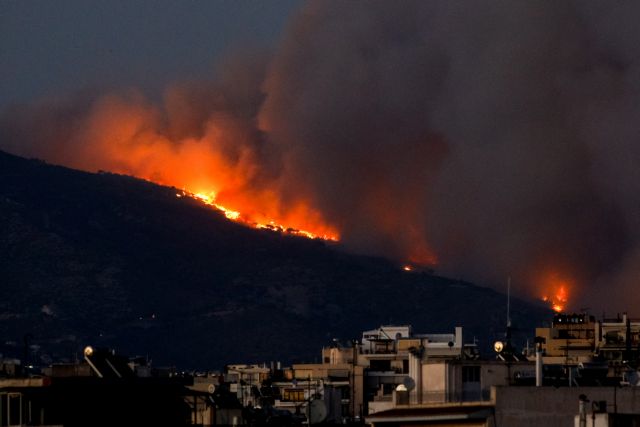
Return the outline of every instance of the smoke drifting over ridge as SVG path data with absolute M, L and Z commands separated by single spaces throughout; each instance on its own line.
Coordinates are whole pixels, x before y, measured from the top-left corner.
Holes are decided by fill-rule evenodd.
M 254 218 L 270 218 L 293 227 L 338 234 L 352 250 L 419 262 L 437 262 L 437 271 L 481 282 L 502 284 L 509 274 L 522 291 L 538 297 L 556 280 L 568 287 L 574 309 L 584 300 L 593 308 L 629 308 L 640 276 L 640 143 L 640 32 L 634 27 L 640 16 L 640 5 L 634 2 L 421 2 L 317 2 L 311 2 L 292 20 L 274 54 L 239 54 L 222 63 L 212 82 L 178 85 L 167 90 L 162 105 L 153 105 L 133 89 L 98 96 L 78 95 L 65 100 L 9 109 L 0 118 L 0 149 L 88 170 L 104 169 L 138 176 L 195 191 L 214 191 L 222 204 Z

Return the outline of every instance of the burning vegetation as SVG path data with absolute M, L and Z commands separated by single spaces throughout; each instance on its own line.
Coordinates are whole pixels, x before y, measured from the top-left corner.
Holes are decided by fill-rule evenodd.
M 565 311 L 568 301 L 569 291 L 572 287 L 572 283 L 568 280 L 553 271 L 545 276 L 542 281 L 541 288 L 544 293 L 542 300 L 547 303 L 554 311 L 559 313 Z
M 190 197 L 199 200 L 207 205 L 212 206 L 223 213 L 225 217 L 231 220 L 253 228 L 270 230 L 290 235 L 305 237 L 311 239 L 319 239 L 337 242 L 339 238 L 338 234 L 324 234 L 320 235 L 304 230 L 300 230 L 293 228 L 284 226 L 273 221 L 266 223 L 255 222 L 241 214 L 240 212 L 229 209 L 217 203 L 215 193 L 206 194 L 202 193 L 193 194 L 185 190 L 175 195 L 179 198 L 184 197 Z

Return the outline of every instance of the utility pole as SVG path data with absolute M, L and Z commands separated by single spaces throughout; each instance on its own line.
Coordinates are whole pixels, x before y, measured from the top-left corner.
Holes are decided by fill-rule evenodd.
M 352 420 L 355 420 L 356 406 L 355 397 L 356 393 L 355 374 L 355 369 L 357 360 L 356 344 L 357 340 L 352 340 L 352 370 L 351 393 L 352 397 L 351 399 L 352 415 L 351 413 Z
M 509 276 L 508 279 L 507 299 L 507 328 L 511 328 L 510 308 L 510 296 L 511 280 L 511 276 Z

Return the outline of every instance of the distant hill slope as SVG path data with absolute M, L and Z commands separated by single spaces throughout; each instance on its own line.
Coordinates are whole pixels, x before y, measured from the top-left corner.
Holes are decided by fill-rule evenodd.
M 407 273 L 383 259 L 352 255 L 318 241 L 280 235 L 276 232 L 250 229 L 227 220 L 221 213 L 189 198 L 176 198 L 176 190 L 121 175 L 86 173 L 0 153 L 0 321 L 1 353 L 21 356 L 25 335 L 33 346 L 29 357 L 37 363 L 74 357 L 87 344 L 112 347 L 129 354 L 151 355 L 155 364 L 204 369 L 221 368 L 225 363 L 244 362 L 318 360 L 321 347 L 335 338 L 359 338 L 361 331 L 389 323 L 411 323 L 418 332 L 448 332 L 458 325 L 464 326 L 467 341 L 476 336 L 484 346 L 504 331 L 506 297 L 490 289 L 422 273 Z M 520 301 L 512 301 L 513 322 L 532 336 L 534 327 L 549 316 L 547 309 Z

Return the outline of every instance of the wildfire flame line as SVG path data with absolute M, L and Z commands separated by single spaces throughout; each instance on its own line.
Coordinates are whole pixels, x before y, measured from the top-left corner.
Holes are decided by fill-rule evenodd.
M 228 219 L 252 228 L 263 229 L 280 232 L 289 235 L 305 237 L 311 239 L 319 239 L 336 242 L 339 240 L 339 236 L 325 234 L 321 235 L 307 231 L 286 227 L 273 221 L 265 223 L 254 222 L 243 217 L 241 213 L 227 208 L 216 202 L 216 194 L 212 192 L 210 193 L 192 193 L 183 189 L 180 193 L 176 193 L 176 198 L 187 197 L 197 200 L 222 212 Z
M 559 313 L 564 311 L 567 305 L 569 289 L 571 286 L 570 282 L 565 278 L 561 278 L 558 274 L 552 273 L 546 277 L 544 286 L 549 292 L 542 297 L 542 300 L 550 305 L 553 310 Z

